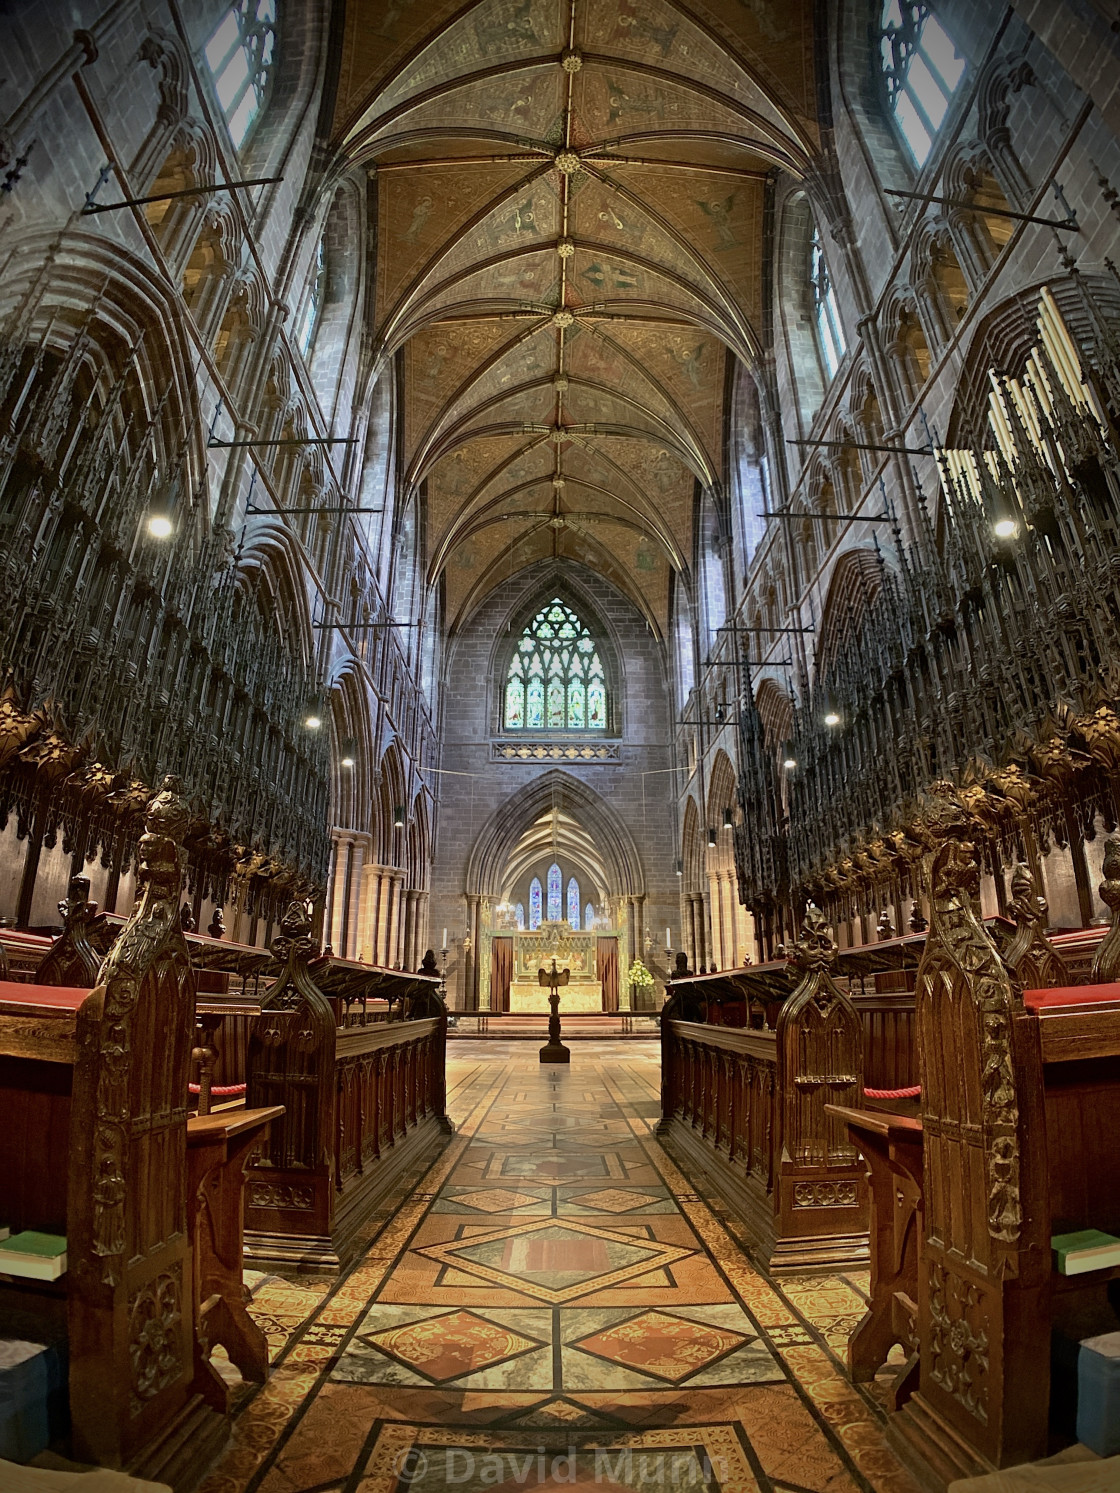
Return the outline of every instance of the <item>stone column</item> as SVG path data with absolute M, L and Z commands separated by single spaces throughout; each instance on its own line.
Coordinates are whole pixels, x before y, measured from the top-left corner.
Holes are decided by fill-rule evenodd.
M 330 944 L 333 949 L 340 951 L 344 928 L 346 901 L 346 886 L 353 840 L 352 832 L 337 828 L 332 831 L 332 867 L 329 894 L 329 914 L 324 925 L 324 941 Z
M 362 834 L 355 834 L 351 837 L 347 917 L 344 944 L 344 956 L 355 960 L 361 957 L 362 927 L 361 917 L 367 855 L 370 849 L 370 836 Z
M 464 1009 L 477 1011 L 479 996 L 478 960 L 479 956 L 480 898 L 477 894 L 468 894 L 466 898 L 467 908 L 467 933 L 471 940 L 471 948 L 464 960 Z

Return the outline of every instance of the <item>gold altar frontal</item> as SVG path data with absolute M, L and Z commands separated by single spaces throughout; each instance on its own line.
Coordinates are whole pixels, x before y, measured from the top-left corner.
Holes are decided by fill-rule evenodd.
M 509 1010 L 511 1014 L 549 1014 L 548 989 L 540 986 L 535 974 L 532 984 L 527 981 L 511 981 Z M 601 985 L 599 981 L 581 984 L 569 983 L 560 993 L 560 1014 L 597 1013 L 602 1011 Z
M 514 966 L 510 983 L 509 1011 L 518 1014 L 549 1014 L 548 990 L 540 985 L 537 973 L 555 958 L 558 968 L 570 970 L 569 983 L 561 990 L 560 1015 L 602 1012 L 602 987 L 597 975 L 596 956 L 598 933 L 574 931 L 567 922 L 553 923 L 544 922 L 538 931 L 518 931 L 514 936 Z

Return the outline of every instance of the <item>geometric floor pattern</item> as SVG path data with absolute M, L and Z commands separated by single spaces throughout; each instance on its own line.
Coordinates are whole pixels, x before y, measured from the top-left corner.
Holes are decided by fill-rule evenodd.
M 200 1493 L 471 1493 L 579 1486 L 653 1493 L 679 1488 L 695 1493 L 918 1493 L 883 1437 L 884 1411 L 876 1385 L 852 1386 L 842 1367 L 847 1338 L 865 1310 L 867 1280 L 858 1272 L 775 1281 L 752 1267 L 736 1222 L 680 1172 L 653 1136 L 659 1095 L 658 1047 L 648 1041 L 574 1043 L 571 1067 L 541 1067 L 535 1042 L 452 1043 L 448 1066 L 448 1108 L 457 1132 L 427 1172 L 406 1180 L 400 1196 L 372 1226 L 367 1254 L 338 1281 L 251 1276 L 252 1313 L 268 1334 L 274 1365 L 268 1383 L 241 1389 L 232 1445 Z

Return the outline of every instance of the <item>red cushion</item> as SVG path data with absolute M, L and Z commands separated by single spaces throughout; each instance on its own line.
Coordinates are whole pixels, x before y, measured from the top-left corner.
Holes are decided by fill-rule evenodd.
M 1024 991 L 1024 1004 L 1029 1009 L 1036 1010 L 1043 1007 L 1112 1002 L 1120 1001 L 1120 982 L 1110 984 L 1047 988 Z
M 38 985 L 0 980 L 0 1003 L 7 1005 L 40 1006 L 56 1006 L 62 1009 L 76 1010 L 90 993 L 89 988 Z

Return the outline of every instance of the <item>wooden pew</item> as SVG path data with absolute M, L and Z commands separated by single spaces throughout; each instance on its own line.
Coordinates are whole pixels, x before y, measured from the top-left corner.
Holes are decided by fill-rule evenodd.
M 285 1113 L 250 1161 L 246 1202 L 246 1251 L 249 1261 L 259 1266 L 337 1271 L 359 1252 L 370 1217 L 404 1171 L 452 1131 L 445 1112 L 446 1014 L 435 977 L 408 976 L 408 1019 L 341 1026 L 342 1010 L 318 987 L 318 965 L 306 907 L 295 902 L 287 909 L 273 948 L 281 972 L 261 999 L 261 1013 L 253 1026 L 247 1057 L 247 1104 L 252 1108 L 283 1104 Z
M 194 1020 L 194 989 L 177 913 L 183 862 L 181 839 L 190 818 L 176 779 L 168 778 L 148 807 L 140 851 L 137 908 L 108 953 L 92 990 L 61 986 L 7 985 L 0 1001 L 0 1171 L 7 1180 L 4 1203 L 13 1231 L 31 1228 L 66 1234 L 69 1270 L 58 1283 L 16 1282 L 2 1288 L 6 1306 L 66 1318 L 73 1455 L 78 1459 L 172 1484 L 177 1493 L 191 1487 L 227 1438 L 227 1422 L 203 1398 L 207 1375 L 197 1340 L 189 1240 L 186 1086 Z
M 680 1151 L 686 1166 L 708 1172 L 720 1192 L 747 1223 L 758 1259 L 772 1270 L 865 1265 L 868 1259 L 866 1173 L 843 1124 L 824 1113 L 827 1100 L 853 1106 L 863 1090 L 863 1034 L 860 1019 L 849 997 L 831 977 L 837 951 L 820 912 L 811 906 L 791 960 L 801 980 L 782 1003 L 774 1029 L 736 1028 L 697 1020 L 695 985 L 676 983 L 662 1017 L 662 1116 L 658 1134 Z
M 1115 1142 L 1115 1116 L 1120 1099 L 1120 985 L 1053 987 L 1022 992 L 975 912 L 980 877 L 971 844 L 951 841 L 938 850 L 932 869 L 932 924 L 917 982 L 917 1022 L 923 1142 L 922 1220 L 917 1265 L 918 1388 L 888 1423 L 891 1439 L 919 1476 L 932 1486 L 1039 1458 L 1048 1452 L 1051 1327 L 1080 1336 L 1118 1326 L 1105 1289 L 1116 1271 L 1066 1278 L 1052 1272 L 1051 1234 L 1087 1226 L 1120 1233 L 1120 1151 Z

